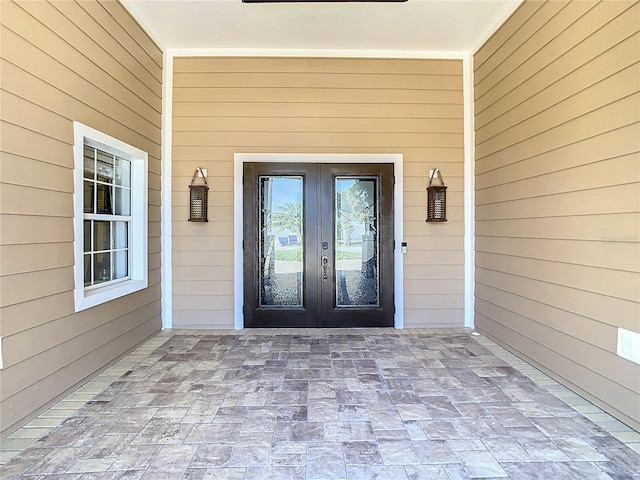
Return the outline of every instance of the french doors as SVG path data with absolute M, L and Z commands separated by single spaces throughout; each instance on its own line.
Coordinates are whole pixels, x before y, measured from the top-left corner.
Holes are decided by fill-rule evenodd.
M 356 327 L 393 326 L 394 311 L 393 272 L 393 164 L 329 164 L 245 163 L 243 180 L 244 190 L 244 239 L 243 246 L 244 278 L 244 327 Z

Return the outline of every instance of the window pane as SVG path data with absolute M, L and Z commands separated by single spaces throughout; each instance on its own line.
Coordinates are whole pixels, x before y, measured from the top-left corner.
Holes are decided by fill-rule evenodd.
M 84 240 L 84 246 L 83 251 L 86 252 L 90 252 L 91 250 L 91 221 L 85 219 L 84 224 L 84 234 L 83 232 Z
M 127 222 L 114 222 L 114 248 L 119 249 L 128 248 L 128 226 Z
M 88 255 L 84 255 L 84 286 L 90 286 L 92 282 L 91 283 L 92 278 L 91 269 L 91 256 L 90 254 Z
M 114 169 L 114 157 L 102 151 L 98 150 L 97 153 L 97 180 L 103 182 L 109 183 L 113 183 Z
M 95 161 L 94 159 L 95 149 L 86 145 L 84 148 L 84 178 L 94 180 L 95 176 Z
M 94 213 L 94 190 L 95 182 L 85 180 L 84 183 L 83 193 L 84 203 L 84 213 Z
M 115 195 L 116 199 L 115 204 L 115 214 L 120 215 L 129 216 L 131 211 L 130 204 L 130 190 L 125 188 L 115 187 Z
M 112 199 L 112 186 L 108 185 L 100 184 L 96 184 L 97 190 L 97 209 L 96 213 L 101 214 L 113 214 Z
M 109 250 L 111 244 L 110 240 L 111 236 L 110 231 L 110 222 L 100 221 L 94 221 L 94 251 Z
M 128 273 L 128 250 L 122 250 L 114 253 L 114 279 L 122 278 L 127 277 Z
M 131 174 L 131 162 L 122 158 L 116 157 L 116 167 L 115 184 L 120 186 L 129 187 L 131 186 L 130 180 Z
M 100 253 L 94 255 L 94 283 L 102 283 L 110 280 L 111 274 L 110 257 L 111 257 L 110 253 Z

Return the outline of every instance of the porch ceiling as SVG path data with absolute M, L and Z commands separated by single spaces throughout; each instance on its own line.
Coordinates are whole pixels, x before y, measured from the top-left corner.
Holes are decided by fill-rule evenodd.
M 164 49 L 214 48 L 219 49 L 272 49 L 362 51 L 390 51 L 408 55 L 412 52 L 473 52 L 517 7 L 522 0 L 409 0 L 403 3 L 363 3 L 359 2 L 246 4 L 239 0 L 120 0 L 138 21 Z

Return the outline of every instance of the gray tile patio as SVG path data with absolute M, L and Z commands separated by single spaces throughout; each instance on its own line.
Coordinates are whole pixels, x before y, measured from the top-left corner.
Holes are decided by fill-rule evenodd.
M 464 330 L 357 330 L 164 331 L 3 441 L 0 478 L 104 480 L 109 479 L 261 479 L 319 479 L 444 479 L 640 479 L 640 435 L 484 337 L 474 337 Z

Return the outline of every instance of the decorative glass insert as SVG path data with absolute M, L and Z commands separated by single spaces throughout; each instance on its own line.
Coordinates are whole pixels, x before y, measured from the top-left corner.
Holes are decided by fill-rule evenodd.
M 379 246 L 378 177 L 342 177 L 338 176 L 335 180 L 335 275 L 336 307 L 380 306 L 379 288 Z
M 108 282 L 129 278 L 129 256 L 131 212 L 131 162 L 86 144 L 84 148 L 83 201 L 84 208 L 83 233 L 84 283 L 84 287 L 100 286 Z
M 303 217 L 304 205 L 303 201 L 304 181 L 302 176 L 260 176 L 259 181 L 259 216 L 260 220 L 259 237 L 259 271 L 258 278 L 260 294 L 259 306 L 282 307 L 303 306 L 304 283 L 303 285 L 304 271 Z

